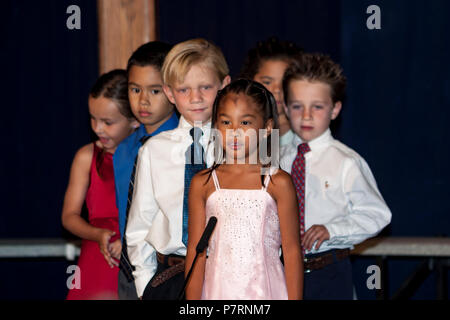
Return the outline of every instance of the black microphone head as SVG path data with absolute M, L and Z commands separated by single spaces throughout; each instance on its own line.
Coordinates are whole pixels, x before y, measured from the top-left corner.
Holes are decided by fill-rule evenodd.
M 198 243 L 196 249 L 196 253 L 200 253 L 204 251 L 208 244 L 209 239 L 214 229 L 217 222 L 217 218 L 215 216 L 211 216 L 209 220 L 207 226 L 206 226 L 201 238 Z

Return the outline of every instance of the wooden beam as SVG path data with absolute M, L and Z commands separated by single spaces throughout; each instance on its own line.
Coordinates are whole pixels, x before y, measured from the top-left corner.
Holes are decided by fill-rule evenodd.
M 98 14 L 99 46 L 99 70 L 101 74 L 116 68 L 126 68 L 127 61 L 131 54 L 135 50 L 141 45 L 149 41 L 153 41 L 157 39 L 156 24 L 156 15 L 155 2 L 158 0 L 97 0 Z

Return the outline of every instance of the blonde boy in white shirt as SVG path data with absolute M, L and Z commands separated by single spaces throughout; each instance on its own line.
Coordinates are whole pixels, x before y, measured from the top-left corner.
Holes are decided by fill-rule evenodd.
M 283 80 L 284 95 L 286 103 L 285 110 L 295 134 L 292 144 L 282 147 L 280 163 L 281 168 L 292 174 L 300 205 L 304 193 L 304 233 L 302 237 L 302 245 L 305 251 L 304 299 L 353 299 L 352 271 L 349 256 L 349 249 L 368 238 L 377 235 L 391 220 L 391 214 L 382 197 L 369 167 L 362 157 L 353 150 L 333 138 L 329 128 L 330 122 L 338 116 L 342 106 L 342 101 L 345 91 L 346 81 L 341 68 L 328 57 L 320 54 L 304 54 L 286 70 Z M 299 164 L 303 153 L 305 167 L 304 180 L 299 178 Z M 300 151 L 304 147 L 308 150 L 305 154 Z
M 203 130 L 199 143 L 207 153 L 210 132 L 212 108 L 217 92 L 230 82 L 227 63 L 220 49 L 204 39 L 194 39 L 180 43 L 173 47 L 166 57 L 162 70 L 164 85 L 163 89 L 171 103 L 175 104 L 181 115 L 179 125 L 176 129 L 160 133 L 151 139 L 140 148 L 136 172 L 136 178 L 132 203 L 129 214 L 126 232 L 129 257 L 135 268 L 133 273 L 138 297 L 145 299 L 176 299 L 184 280 L 184 258 L 186 254 L 186 247 L 182 240 L 183 230 L 183 212 L 185 187 L 185 166 L 186 162 L 185 153 L 193 142 L 190 132 L 194 126 Z M 211 165 L 211 161 L 207 161 L 207 166 Z

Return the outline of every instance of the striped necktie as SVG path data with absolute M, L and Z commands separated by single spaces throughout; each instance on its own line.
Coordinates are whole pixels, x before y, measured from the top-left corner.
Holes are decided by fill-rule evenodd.
M 302 239 L 305 232 L 305 175 L 306 171 L 305 164 L 305 154 L 310 151 L 310 147 L 307 143 L 303 143 L 298 146 L 297 150 L 298 150 L 296 157 L 292 165 L 291 174 L 296 190 L 298 202 L 299 211 L 300 227 L 300 234 Z

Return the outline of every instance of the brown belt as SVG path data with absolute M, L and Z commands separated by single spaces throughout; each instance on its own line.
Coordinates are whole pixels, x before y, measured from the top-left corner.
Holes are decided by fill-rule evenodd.
M 350 249 L 337 249 L 332 252 L 317 257 L 309 258 L 305 257 L 304 262 L 304 273 L 308 273 L 312 271 L 324 268 L 324 267 L 333 263 L 336 261 L 340 261 L 346 259 L 350 254 Z
M 181 256 L 169 255 L 164 255 L 158 252 L 157 253 L 157 261 L 161 264 L 169 266 L 169 267 L 177 265 L 185 262 L 185 257 Z
M 151 286 L 156 287 L 160 285 L 173 277 L 178 274 L 184 272 L 185 264 L 185 257 L 181 256 L 169 255 L 164 255 L 157 252 L 157 259 L 158 263 L 162 264 L 167 267 L 166 269 L 153 277 L 151 281 Z

